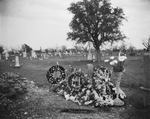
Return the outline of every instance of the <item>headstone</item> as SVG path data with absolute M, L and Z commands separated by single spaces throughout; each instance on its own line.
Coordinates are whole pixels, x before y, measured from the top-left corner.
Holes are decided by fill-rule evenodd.
M 93 72 L 94 67 L 93 64 L 87 64 L 87 67 L 88 71 Z
M 87 60 L 93 60 L 93 57 L 91 51 L 89 51 L 87 56 Z
M 39 56 L 39 60 L 43 60 L 43 53 L 40 53 Z
M 20 67 L 19 60 L 19 56 L 15 56 L 15 65 L 16 69 L 18 67 Z
M 36 55 L 35 51 L 32 50 L 31 55 L 32 58 L 37 58 L 37 53 Z
M 24 53 L 23 51 L 23 58 L 26 58 L 27 56 L 26 50 Z
M 60 51 L 59 53 L 58 53 L 60 58 L 62 58 L 62 55 Z
M 96 60 L 96 56 L 97 55 L 93 54 L 93 62 L 97 61 Z
M 7 51 L 5 54 L 5 60 L 8 60 L 9 55 Z
M 71 50 L 70 49 L 69 55 L 71 56 L 73 54 Z

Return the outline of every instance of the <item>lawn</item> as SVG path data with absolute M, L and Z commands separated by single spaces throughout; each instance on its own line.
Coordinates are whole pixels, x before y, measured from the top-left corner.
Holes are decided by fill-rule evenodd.
M 143 62 L 143 56 L 133 56 L 128 58 L 125 64 L 126 66 L 126 70 L 121 81 L 121 87 L 127 96 L 125 100 L 126 104 L 122 107 L 107 107 L 95 108 L 91 106 L 80 106 L 77 104 L 70 101 L 66 101 L 63 97 L 51 91 L 49 93 L 48 88 L 49 84 L 46 78 L 46 73 L 49 68 L 59 62 L 60 65 L 67 69 L 70 64 L 77 68 L 82 68 L 83 73 L 87 73 L 87 69 L 86 64 L 91 63 L 97 66 L 97 64 L 90 61 L 86 61 L 86 58 L 82 56 L 70 56 L 63 58 L 55 57 L 43 60 L 35 59 L 31 60 L 23 58 L 20 58 L 20 62 L 21 68 L 14 68 L 14 62 L 8 61 L 0 60 L 0 74 L 1 74 L 7 71 L 13 72 L 18 74 L 22 77 L 26 77 L 27 79 L 35 82 L 38 87 L 36 90 L 28 92 L 28 93 L 14 100 L 14 106 L 9 109 L 0 109 L 0 119 L 57 119 L 150 119 L 150 107 L 144 107 L 144 97 L 150 98 L 150 94 L 150 92 L 147 92 L 140 89 L 140 87 L 145 85 L 145 80 Z M 104 65 L 110 68 L 108 64 L 102 62 L 98 65 Z M 70 112 L 68 111 L 70 108 Z M 112 78 L 113 81 L 113 75 Z M 150 102 L 149 98 L 149 104 Z M 103 58 L 104 59 L 107 57 Z

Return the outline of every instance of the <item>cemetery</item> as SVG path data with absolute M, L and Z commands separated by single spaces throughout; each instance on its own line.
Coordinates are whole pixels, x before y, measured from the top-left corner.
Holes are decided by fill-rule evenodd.
M 0 115 L 0 119 L 150 119 L 150 36 L 148 36 L 150 28 L 149 21 L 149 1 L 133 0 L 134 1 L 104 0 L 71 0 L 63 2 L 60 0 L 28 0 L 24 1 L 14 0 L 0 0 L 0 19 L 2 18 L 0 33 Z
M 13 56 L 17 63 L 9 60 L 10 56 L 7 60 L 0 59 L 0 69 L 1 77 L 0 75 L 1 83 L 0 81 L 1 95 L 1 107 L 0 111 L 3 112 L 1 116 L 6 119 L 10 117 L 15 118 L 58 118 L 70 118 L 73 116 L 80 116 L 83 118 L 109 118 L 107 119 L 118 117 L 116 118 L 122 119 L 131 118 L 135 119 L 139 118 L 148 117 L 149 108 L 150 100 L 149 101 L 150 94 L 148 85 L 149 79 L 148 77 L 149 73 L 144 70 L 149 70 L 148 65 L 145 66 L 144 60 L 148 61 L 147 56 L 142 53 L 143 55 L 132 56 L 126 55 L 127 59 L 125 60 L 124 65 L 125 70 L 122 72 L 117 74 L 111 70 L 118 70 L 112 64 L 116 61 L 117 55 L 111 56 L 106 55 L 102 57 L 102 61 L 98 64 L 92 60 L 88 60 L 88 55 L 85 57 L 81 55 L 66 56 L 64 59 L 60 57 L 51 57 L 41 60 L 38 59 L 38 57 L 30 60 L 30 56 L 25 58 L 20 56 L 19 59 Z M 19 65 L 20 66 L 16 68 L 15 65 Z M 147 72 L 147 75 L 144 74 Z

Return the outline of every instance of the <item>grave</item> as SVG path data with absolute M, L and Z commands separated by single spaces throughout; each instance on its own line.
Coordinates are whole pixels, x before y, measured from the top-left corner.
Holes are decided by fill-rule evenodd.
M 36 55 L 35 51 L 32 50 L 31 55 L 32 58 L 37 58 L 37 53 Z
M 19 56 L 15 56 L 15 68 L 19 68 L 20 67 L 19 60 Z
M 89 50 L 87 57 L 88 62 L 89 60 L 93 60 L 93 57 L 91 51 Z
M 91 64 L 87 64 L 87 68 L 91 74 L 94 74 L 91 76 L 87 76 L 79 69 L 74 70 L 74 67 L 72 72 L 70 74 L 66 75 L 65 69 L 57 63 L 57 65 L 53 66 L 48 70 L 46 75 L 48 80 L 48 81 L 53 88 L 51 89 L 55 92 L 61 95 L 63 95 L 66 100 L 70 100 L 81 105 L 92 105 L 96 107 L 111 106 L 123 106 L 124 104 L 124 100 L 122 100 L 126 97 L 123 92 L 124 91 L 121 92 L 120 86 L 120 82 L 122 75 L 119 75 L 117 82 L 118 81 L 119 82 L 116 88 L 115 88 L 113 84 L 110 81 L 111 73 L 106 67 L 102 66 L 95 67 Z M 72 71 L 72 65 L 70 68 L 71 68 Z M 49 89 L 50 90 L 51 90 L 50 86 Z
M 27 56 L 26 50 L 24 53 L 23 51 L 23 58 L 26 58 Z
M 93 62 L 97 61 L 96 60 L 96 54 L 93 54 L 93 55 L 92 59 L 93 57 Z
M 5 60 L 8 60 L 9 55 L 8 52 L 5 52 Z

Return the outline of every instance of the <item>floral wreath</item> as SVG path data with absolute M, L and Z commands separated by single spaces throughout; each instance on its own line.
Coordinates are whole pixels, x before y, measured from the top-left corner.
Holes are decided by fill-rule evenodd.
M 98 79 L 99 80 L 107 82 L 110 80 L 111 75 L 111 71 L 107 68 L 104 66 L 99 66 L 101 67 L 96 67 L 94 68 L 93 77 L 94 80 Z
M 66 76 L 65 71 L 65 70 L 62 66 L 58 65 L 54 65 L 56 66 L 52 66 L 47 72 L 46 76 L 48 80 L 51 84 L 56 84 L 65 79 Z
M 68 84 L 71 90 L 74 91 L 72 90 L 77 91 L 78 91 L 83 88 L 86 82 L 86 76 L 85 78 L 84 73 L 80 72 L 75 72 L 71 74 L 68 78 Z

